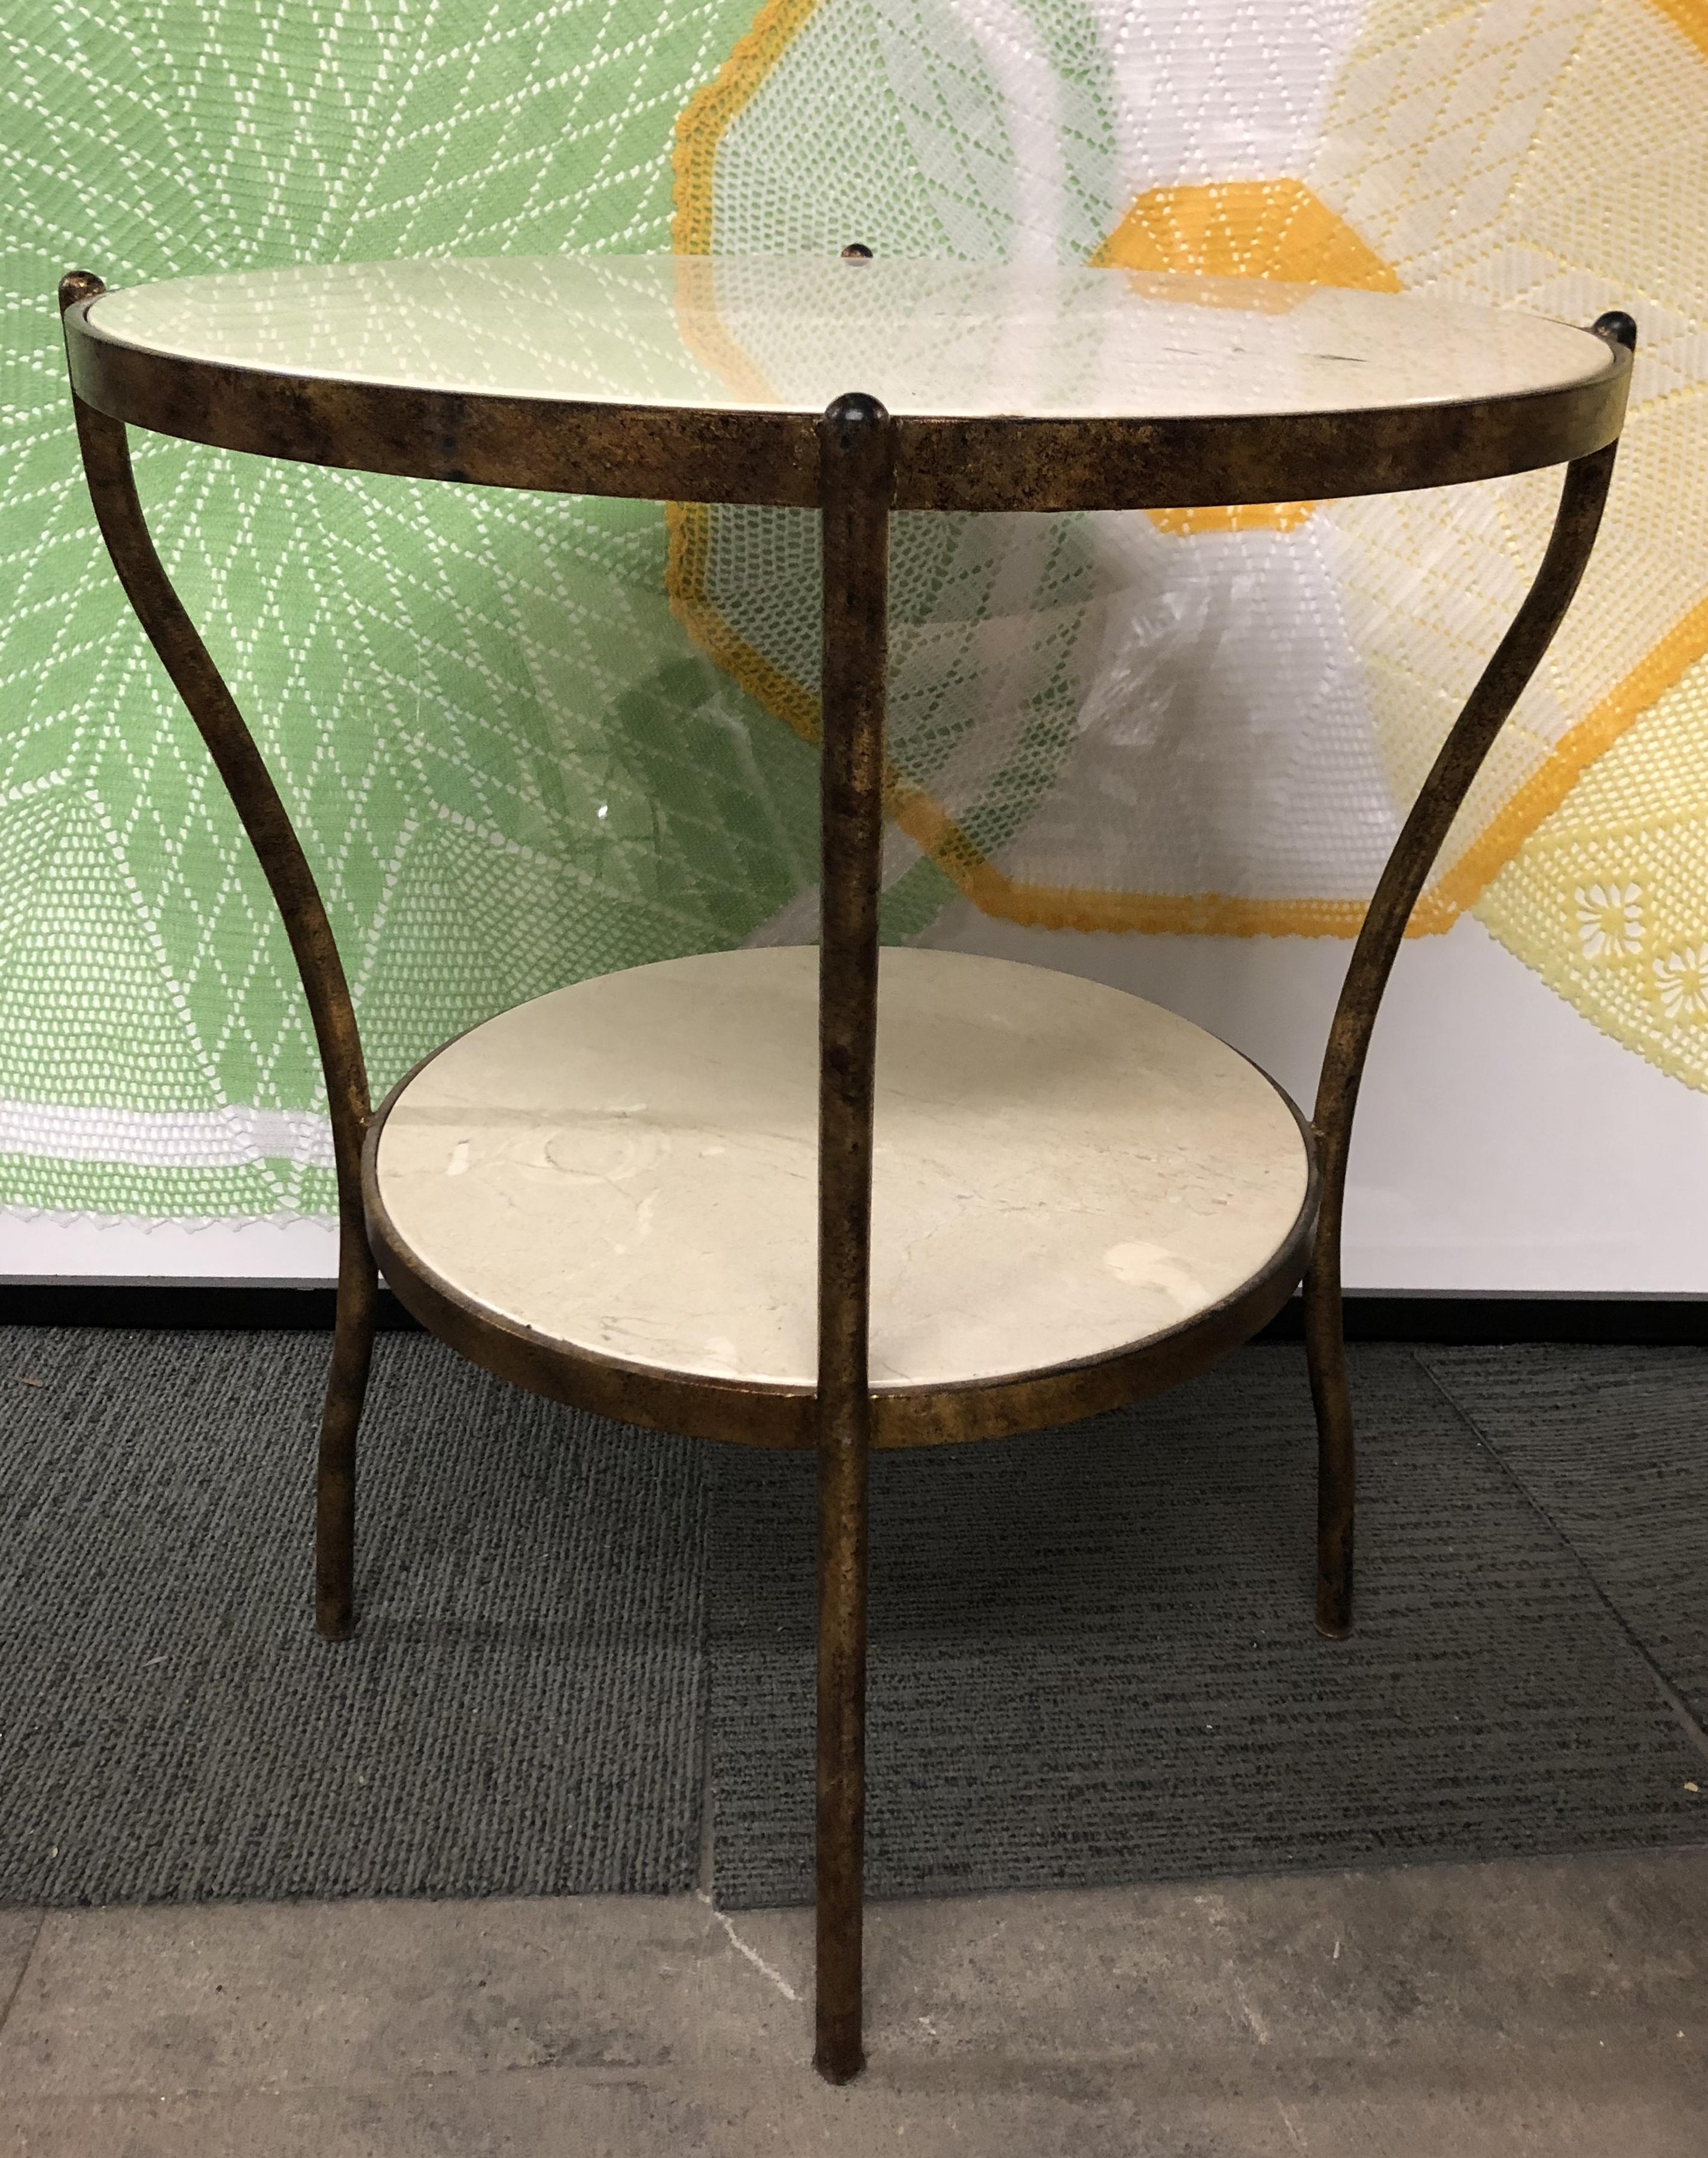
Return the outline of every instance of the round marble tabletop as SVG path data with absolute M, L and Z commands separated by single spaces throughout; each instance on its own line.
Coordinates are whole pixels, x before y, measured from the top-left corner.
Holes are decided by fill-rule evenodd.
M 592 979 L 513 1009 L 452 1043 L 423 1067 L 390 1105 L 374 1164 L 391 1237 L 472 1307 L 562 1344 L 657 1370 L 810 1389 L 816 1376 L 818 951 L 793 947 L 679 959 Z M 899 947 L 881 955 L 869 1364 L 874 1390 L 956 1385 L 1104 1356 L 1174 1328 L 1229 1297 L 1263 1271 L 1295 1233 L 1309 1184 L 1305 1144 L 1290 1106 L 1267 1077 L 1224 1044 L 1172 1014 L 1101 983 L 1005 961 Z
M 1582 328 L 1429 297 L 1164 274 L 891 259 L 565 256 L 404 261 L 202 276 L 107 292 L 93 301 L 86 322 L 100 338 L 142 352 L 269 373 L 436 392 L 716 411 L 815 414 L 850 390 L 878 396 L 897 418 L 1251 416 L 1454 404 L 1571 389 L 1609 376 L 1618 362 L 1608 345 Z

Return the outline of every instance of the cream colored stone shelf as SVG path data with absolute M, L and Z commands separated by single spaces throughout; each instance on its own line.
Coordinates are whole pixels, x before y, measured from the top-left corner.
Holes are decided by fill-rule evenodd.
M 808 1388 L 816 1376 L 817 951 L 792 947 L 679 959 L 587 981 L 512 1010 L 454 1041 L 422 1067 L 392 1104 L 376 1147 L 377 1188 L 397 1239 L 477 1310 L 575 1348 L 664 1371 Z M 965 954 L 886 949 L 880 968 L 872 1277 L 871 1375 L 874 1391 L 983 1381 L 1112 1354 L 1181 1325 L 1262 1273 L 1295 1231 L 1309 1181 L 1306 1146 L 1291 1105 L 1267 1077 L 1214 1036 L 1138 998 L 1071 975 Z

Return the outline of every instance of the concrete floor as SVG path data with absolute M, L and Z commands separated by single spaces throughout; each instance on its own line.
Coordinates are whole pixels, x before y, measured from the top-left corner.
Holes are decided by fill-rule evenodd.
M 0 1915 L 0 2155 L 23 2158 L 447 2158 L 498 2152 L 622 2158 L 704 2152 L 1110 2158 L 1700 2158 L 1708 2151 L 1708 1851 L 1589 1861 L 1540 1861 L 876 1906 L 869 1916 L 869 2071 L 859 2084 L 832 2091 L 808 2068 L 810 1918 L 802 1911 L 720 1916 L 699 1898 L 201 1907 Z

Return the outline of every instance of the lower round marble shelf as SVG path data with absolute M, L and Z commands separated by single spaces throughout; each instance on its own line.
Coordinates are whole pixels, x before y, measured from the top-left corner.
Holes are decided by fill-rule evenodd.
M 491 1368 L 544 1393 L 648 1424 L 766 1444 L 810 1444 L 816 1351 L 817 950 L 791 947 L 679 959 L 592 979 L 513 1009 L 447 1045 L 402 1082 L 374 1121 L 364 1169 L 369 1228 L 389 1280 L 423 1322 Z M 1175 1015 L 1103 984 L 1005 961 L 899 947 L 880 961 L 870 1350 L 876 1443 L 903 1445 L 1018 1430 L 1133 1398 L 1199 1369 L 1264 1324 L 1298 1283 L 1315 1207 L 1316 1174 L 1304 1127 L 1283 1093 L 1235 1051 Z

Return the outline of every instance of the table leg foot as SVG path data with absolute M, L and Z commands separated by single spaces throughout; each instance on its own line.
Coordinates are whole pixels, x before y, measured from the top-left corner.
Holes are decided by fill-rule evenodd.
M 1352 1630 L 1353 1595 L 1353 1561 L 1349 1536 L 1344 1546 L 1338 1550 L 1319 1546 L 1315 1612 L 1316 1631 L 1325 1639 L 1341 1639 L 1349 1637 Z
M 859 2073 L 864 2063 L 862 2040 L 863 1978 L 865 1675 L 868 1523 L 864 1415 L 856 1415 L 854 1445 L 826 1445 L 820 1457 L 820 1529 L 817 1711 L 815 2068 L 828 2081 L 843 2083 Z
M 823 2079 L 834 2085 L 842 2085 L 859 2077 L 866 2065 L 859 2016 L 849 2017 L 818 2017 L 813 2066 Z

